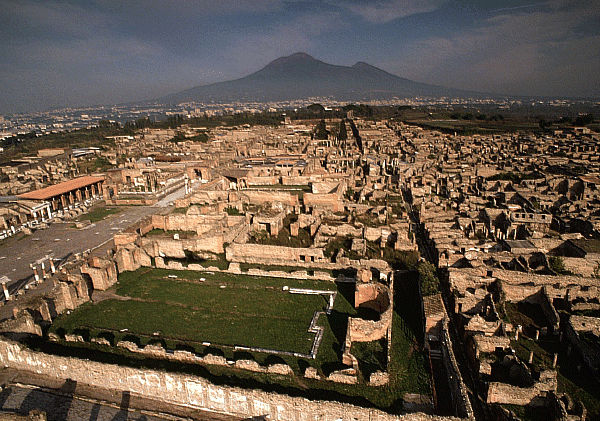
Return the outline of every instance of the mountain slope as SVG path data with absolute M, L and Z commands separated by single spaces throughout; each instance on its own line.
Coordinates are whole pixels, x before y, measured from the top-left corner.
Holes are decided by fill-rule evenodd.
M 303 53 L 297 53 L 290 56 L 280 58 L 273 61 L 257 72 L 236 80 L 196 87 L 158 99 L 162 103 L 177 103 L 191 101 L 202 102 L 257 101 L 262 102 L 301 99 L 312 97 L 330 97 L 342 101 L 360 101 L 398 97 L 432 96 L 437 97 L 446 96 L 461 97 L 478 95 L 474 93 L 414 82 L 391 74 L 366 63 L 360 62 L 351 67 L 328 64 Z

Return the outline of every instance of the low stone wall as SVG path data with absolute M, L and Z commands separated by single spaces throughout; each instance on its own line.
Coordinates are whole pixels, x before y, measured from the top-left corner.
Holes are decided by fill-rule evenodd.
M 428 416 L 420 413 L 399 416 L 388 414 L 380 410 L 363 408 L 354 405 L 325 401 L 311 401 L 306 399 L 256 390 L 248 390 L 232 387 L 215 385 L 200 377 L 150 370 L 142 370 L 84 360 L 54 356 L 29 350 L 16 343 L 0 339 L 0 364 L 8 368 L 28 371 L 58 379 L 70 380 L 78 383 L 122 392 L 126 392 L 164 402 L 248 418 L 253 417 L 289 421 L 330 421 L 339 420 L 390 421 L 394 420 L 417 421 L 449 420 L 449 418 Z
M 266 190 L 260 190 L 243 190 L 239 191 L 240 198 L 243 202 L 258 205 L 265 203 L 279 203 L 286 204 L 290 206 L 295 206 L 299 204 L 298 195 L 280 191 Z
M 226 249 L 226 257 L 228 261 L 249 263 L 264 264 L 286 265 L 293 266 L 302 263 L 328 263 L 328 259 L 323 256 L 323 249 L 317 248 L 298 248 L 253 244 L 231 244 Z

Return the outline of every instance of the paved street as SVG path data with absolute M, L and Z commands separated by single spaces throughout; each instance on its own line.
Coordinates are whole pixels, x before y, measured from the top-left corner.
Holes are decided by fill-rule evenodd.
M 19 235 L 4 240 L 0 246 L 0 277 L 7 276 L 11 281 L 8 286 L 11 294 L 34 278 L 30 264 L 52 253 L 57 260 L 56 265 L 60 264 L 74 254 L 94 249 L 110 242 L 114 234 L 130 225 L 134 222 L 151 214 L 156 213 L 184 194 L 184 189 L 180 189 L 164 198 L 156 205 L 152 207 L 144 206 L 124 207 L 122 212 L 109 216 L 105 219 L 80 229 L 75 228 L 72 222 L 61 222 L 51 223 L 49 228 L 35 230 L 32 235 L 27 236 Z M 81 219 L 85 219 L 84 215 Z

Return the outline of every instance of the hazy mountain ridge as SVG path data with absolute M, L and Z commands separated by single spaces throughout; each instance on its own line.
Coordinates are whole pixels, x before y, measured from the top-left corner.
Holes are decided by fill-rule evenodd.
M 196 87 L 157 99 L 156 102 L 165 103 L 177 103 L 190 101 L 207 102 L 256 101 L 260 102 L 281 101 L 314 97 L 329 97 L 342 101 L 355 101 L 422 96 L 440 97 L 444 96 L 459 97 L 468 97 L 480 96 L 482 94 L 415 82 L 392 74 L 364 62 L 358 62 L 352 67 L 329 64 L 316 59 L 305 53 L 297 53 L 290 56 L 278 58 L 256 72 L 239 79 Z

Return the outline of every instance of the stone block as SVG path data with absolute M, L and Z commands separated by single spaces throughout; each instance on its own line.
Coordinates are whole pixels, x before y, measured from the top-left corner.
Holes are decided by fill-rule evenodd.
M 237 360 L 235 363 L 235 367 L 238 368 L 256 372 L 265 372 L 266 370 L 265 368 L 259 365 L 256 361 L 250 360 Z
M 203 359 L 204 363 L 209 364 L 215 365 L 228 366 L 227 361 L 224 357 L 220 356 L 216 356 L 211 354 L 207 354 Z
M 294 375 L 293 371 L 289 365 L 285 364 L 273 364 L 268 367 L 267 371 L 272 374 L 289 375 Z

